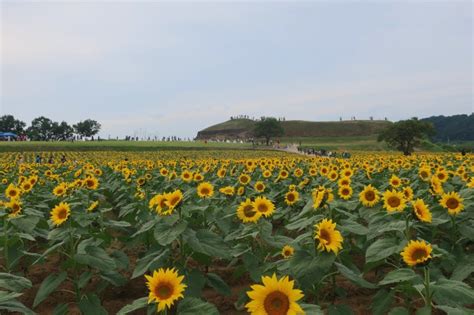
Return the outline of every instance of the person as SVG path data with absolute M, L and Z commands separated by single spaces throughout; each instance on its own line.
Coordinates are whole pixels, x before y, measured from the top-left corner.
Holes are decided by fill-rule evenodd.
M 41 156 L 38 154 L 37 154 L 35 159 L 35 163 L 41 164 L 42 160 Z
M 50 155 L 48 162 L 49 164 L 53 164 L 54 160 L 52 155 Z
M 66 162 L 66 158 L 64 154 L 63 154 L 61 158 L 61 163 L 65 163 Z
M 461 151 L 462 156 L 465 156 L 466 154 L 466 149 L 464 148 L 462 148 Z

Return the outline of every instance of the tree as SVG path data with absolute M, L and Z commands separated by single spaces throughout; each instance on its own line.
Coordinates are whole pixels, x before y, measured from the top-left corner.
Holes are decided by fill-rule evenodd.
M 428 122 L 420 121 L 416 117 L 408 120 L 399 121 L 391 125 L 379 134 L 378 141 L 385 141 L 391 146 L 403 152 L 404 155 L 410 155 L 414 150 L 415 146 L 419 145 L 421 140 L 425 137 L 433 135 L 435 131 L 432 124 Z
M 5 115 L 0 117 L 0 132 L 10 132 L 14 133 L 18 135 L 24 133 L 24 129 L 26 125 L 24 122 L 19 120 L 15 119 L 13 115 Z
M 52 120 L 43 116 L 40 117 L 36 118 L 32 121 L 32 122 L 30 127 L 26 131 L 28 136 L 31 140 L 38 141 L 46 141 L 51 140 L 54 133 L 53 130 L 53 124 Z
M 284 130 L 281 124 L 276 118 L 271 117 L 267 117 L 263 118 L 262 116 L 262 119 L 256 123 L 256 125 L 254 131 L 254 135 L 257 137 L 261 137 L 265 138 L 267 146 L 268 145 L 269 145 L 270 140 L 272 137 L 276 137 L 281 136 L 284 134 Z
M 101 127 L 101 126 L 97 121 L 90 119 L 86 119 L 88 120 L 82 121 L 73 126 L 76 132 L 76 133 L 80 135 L 85 137 L 89 137 L 93 136 L 98 133 Z
M 73 135 L 75 130 L 64 121 L 60 123 L 54 122 L 52 126 L 53 139 L 58 140 L 66 140 L 70 139 Z

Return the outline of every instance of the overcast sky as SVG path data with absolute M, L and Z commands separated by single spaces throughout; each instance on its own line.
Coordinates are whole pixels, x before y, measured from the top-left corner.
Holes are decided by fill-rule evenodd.
M 102 137 L 144 134 L 162 136 L 172 135 L 194 137 L 199 129 L 228 119 L 231 115 L 246 114 L 252 116 L 284 116 L 288 119 L 313 120 L 336 120 L 353 116 L 362 119 L 387 117 L 391 120 L 438 115 L 466 114 L 473 112 L 473 5 L 471 1 L 423 2 L 419 1 L 283 2 L 242 2 L 72 1 L 29 2 L 18 0 L 1 2 L 1 114 L 13 114 L 29 124 L 33 118 L 43 115 L 55 120 L 73 123 L 89 117 L 98 120 L 103 126 Z

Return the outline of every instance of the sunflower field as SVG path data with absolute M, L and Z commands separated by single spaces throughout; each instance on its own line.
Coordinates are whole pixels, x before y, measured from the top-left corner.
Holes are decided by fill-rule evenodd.
M 293 155 L 270 151 L 215 151 L 133 152 L 42 152 L 43 160 L 53 163 L 35 163 L 36 154 L 0 153 L 0 314 L 255 314 L 259 315 L 338 314 L 467 314 L 474 312 L 474 160 L 472 155 L 420 153 L 407 157 L 393 153 L 360 152 L 347 159 Z

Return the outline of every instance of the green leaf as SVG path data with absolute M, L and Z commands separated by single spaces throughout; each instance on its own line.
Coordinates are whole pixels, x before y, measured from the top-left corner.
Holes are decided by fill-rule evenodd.
M 68 304 L 62 303 L 56 306 L 53 311 L 53 315 L 66 315 L 68 312 Z
M 196 298 L 192 298 L 188 297 L 190 298 L 185 298 L 179 302 L 177 310 L 177 315 L 194 315 L 198 314 L 215 315 L 219 315 L 217 308 L 213 305 Z
M 192 270 L 186 274 L 186 280 L 187 288 L 186 288 L 184 296 L 200 297 L 203 289 L 206 283 L 206 278 L 202 272 L 197 269 Z
M 339 304 L 337 305 L 333 305 L 329 306 L 328 311 L 328 315 L 350 315 L 354 314 L 350 307 L 350 306 L 343 304 Z
M 440 305 L 457 306 L 461 306 L 470 304 L 474 304 L 474 290 L 468 285 L 462 282 L 453 280 L 441 279 L 436 284 L 432 285 L 433 293 L 433 299 L 436 303 Z
M 229 286 L 227 284 L 219 275 L 212 273 L 208 273 L 207 276 L 207 283 L 216 290 L 220 293 L 226 296 L 230 296 L 231 294 L 231 290 Z
M 39 304 L 46 298 L 65 280 L 68 274 L 64 271 L 60 272 L 62 273 L 56 274 L 52 274 L 48 276 L 48 277 L 44 279 L 37 293 L 33 303 L 33 307 L 35 307 Z
M 334 263 L 342 275 L 350 280 L 356 284 L 364 288 L 373 289 L 377 288 L 377 285 L 374 284 L 367 281 L 363 278 L 361 274 L 357 274 L 352 270 L 348 268 L 342 264 L 338 263 Z
M 6 296 L 1 292 L 5 292 L 4 291 L 0 291 L 0 310 L 5 310 L 9 312 L 7 313 L 11 312 L 20 313 L 26 315 L 35 315 L 37 314 L 27 307 L 22 303 L 18 301 L 13 298 L 7 298 L 6 301 L 3 301 L 4 297 L 9 296 L 10 296 L 10 294 L 16 295 L 19 293 L 12 293 L 6 295 Z
M 386 258 L 399 251 L 399 244 L 397 244 L 397 240 L 393 238 L 387 239 L 380 239 L 376 241 L 369 246 L 366 251 L 366 263 L 379 261 Z
M 12 291 L 16 292 L 20 292 L 26 289 L 31 288 L 32 284 L 30 280 L 26 278 L 7 273 L 0 273 L 0 288 L 3 288 Z
M 474 271 L 474 264 L 472 263 L 474 260 L 474 255 L 468 255 L 470 256 L 465 256 L 462 260 L 457 263 L 457 265 L 452 274 L 451 279 L 452 280 L 462 281 L 470 276 Z
M 430 315 L 432 314 L 432 310 L 431 306 L 425 306 L 416 310 L 416 315 Z
M 79 308 L 83 314 L 105 315 L 108 315 L 107 311 L 102 307 L 100 299 L 94 294 L 88 294 L 84 296 L 83 297 L 79 304 Z
M 191 232 L 192 233 L 186 233 L 185 236 L 187 244 L 195 251 L 212 257 L 231 258 L 231 250 L 220 236 L 210 231 L 206 230 L 198 230 L 195 234 Z
M 309 314 L 314 315 L 324 315 L 324 313 L 318 305 L 308 304 L 302 303 L 300 305 L 304 312 L 309 315 Z
M 435 307 L 445 312 L 446 312 L 447 315 L 461 315 L 472 314 L 472 310 L 469 310 L 465 308 L 459 307 L 452 307 L 444 305 L 436 305 Z
M 182 221 L 177 224 L 173 226 L 163 223 L 156 225 L 154 232 L 154 238 L 160 245 L 165 246 L 172 243 L 175 240 L 184 232 L 187 226 L 187 221 Z
M 379 290 L 375 296 L 373 297 L 371 306 L 371 310 L 374 315 L 382 315 L 386 314 L 393 302 L 395 294 L 395 291 Z
M 395 283 L 399 282 L 408 281 L 418 277 L 418 276 L 412 269 L 404 268 L 400 268 L 402 269 L 397 269 L 392 271 L 387 274 L 383 280 L 379 282 L 379 285 L 383 285 Z
M 77 254 L 73 257 L 78 263 L 87 265 L 93 268 L 96 268 L 102 271 L 106 271 L 116 269 L 116 265 L 114 260 L 106 253 L 104 249 L 94 246 L 87 246 L 85 250 L 86 250 L 86 254 Z
M 8 302 L 15 301 L 14 299 L 22 295 L 22 293 L 11 292 L 1 291 L 0 292 L 0 304 L 5 304 L 3 303 Z
M 340 224 L 338 224 L 338 226 L 341 230 L 345 231 L 350 232 L 357 235 L 365 235 L 369 232 L 368 228 L 354 221 L 350 220 L 342 220 Z
M 143 308 L 147 307 L 148 303 L 147 304 L 148 299 L 147 297 L 143 297 L 135 300 L 130 304 L 127 305 L 118 311 L 117 315 L 124 315 Z
M 149 268 L 154 263 L 164 259 L 168 257 L 169 251 L 167 248 L 166 250 L 162 250 L 153 252 L 143 257 L 138 260 L 134 271 L 131 278 L 133 279 L 144 274 Z

